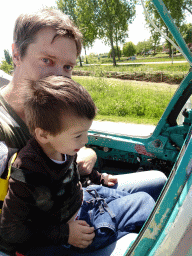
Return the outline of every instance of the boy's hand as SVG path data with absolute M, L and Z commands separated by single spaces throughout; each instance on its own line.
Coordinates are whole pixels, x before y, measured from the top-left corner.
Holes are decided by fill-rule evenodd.
M 104 184 L 109 187 L 113 186 L 118 182 L 117 178 L 116 178 L 112 175 L 104 173 L 103 172 L 102 177 L 104 180 Z
M 86 222 L 87 221 L 79 220 L 75 220 L 77 221 L 72 221 L 68 222 L 69 226 L 69 236 L 68 243 L 76 247 L 83 248 L 85 248 L 89 246 L 92 243 L 94 236 L 95 238 L 94 227 L 90 227 Z

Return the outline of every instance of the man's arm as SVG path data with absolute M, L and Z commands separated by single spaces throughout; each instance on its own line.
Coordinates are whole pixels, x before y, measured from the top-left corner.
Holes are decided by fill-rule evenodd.
M 111 175 L 105 174 L 101 174 L 97 171 L 94 171 L 93 168 L 96 162 L 97 158 L 95 151 L 90 148 L 83 147 L 78 153 L 77 156 L 77 161 L 80 175 L 83 176 L 90 175 L 90 178 L 93 183 L 98 184 L 103 184 L 110 187 L 115 185 L 118 181 L 117 182 L 117 178 L 115 178 Z
M 97 159 L 97 155 L 96 155 L 95 151 L 90 148 L 88 148 L 84 147 L 80 149 L 80 150 L 77 154 L 77 163 L 79 168 L 79 172 L 82 176 L 91 174 L 92 171 Z

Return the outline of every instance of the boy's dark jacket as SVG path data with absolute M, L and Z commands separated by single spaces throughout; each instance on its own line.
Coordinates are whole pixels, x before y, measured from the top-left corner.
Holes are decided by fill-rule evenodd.
M 79 180 L 79 175 L 75 160 L 76 156 L 67 156 L 67 161 L 63 164 L 57 164 L 47 157 L 35 139 L 31 139 L 26 146 L 19 153 L 17 158 L 12 167 L 13 171 L 10 180 L 9 190 L 4 203 L 1 216 L 0 229 L 2 238 L 14 247 L 20 252 L 24 252 L 32 246 L 44 246 L 53 244 L 58 245 L 63 244 L 67 244 L 69 232 L 67 221 L 78 211 L 82 203 L 82 192 Z

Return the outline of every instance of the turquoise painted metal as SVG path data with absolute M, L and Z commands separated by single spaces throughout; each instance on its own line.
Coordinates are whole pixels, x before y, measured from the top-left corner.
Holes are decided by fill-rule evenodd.
M 191 188 L 192 182 L 192 136 L 192 126 L 191 128 L 186 141 L 183 146 L 179 156 L 174 166 L 169 178 L 168 182 L 165 187 L 155 207 L 153 212 L 150 217 L 142 231 L 132 247 L 128 249 L 126 255 L 143 255 L 141 256 L 150 255 L 156 255 L 156 252 L 162 242 L 166 237 L 168 233 L 167 227 L 171 227 L 179 211 L 182 207 L 183 202 L 186 196 Z M 172 248 L 174 244 L 172 243 L 168 246 Z M 180 229 L 175 232 L 181 232 Z M 164 254 L 167 255 L 172 255 L 170 254 Z M 190 196 L 192 195 L 190 191 Z
M 122 173 L 130 171 L 130 164 L 133 172 L 139 165 L 145 167 L 149 162 L 154 164 L 154 166 L 162 167 L 162 169 L 169 177 L 168 181 L 161 194 L 151 215 L 136 239 L 132 244 L 128 246 L 124 255 L 129 256 L 151 256 L 155 255 L 162 256 L 185 256 L 192 255 L 192 210 L 191 212 L 192 199 L 192 109 L 188 108 L 183 112 L 184 120 L 180 125 L 177 119 L 186 103 L 192 95 L 192 69 L 191 67 L 188 73 L 183 80 L 181 84 L 171 100 L 152 135 L 148 137 L 137 137 L 125 136 L 94 131 L 90 131 L 89 136 L 89 145 L 97 152 L 98 158 L 97 166 L 101 169 L 116 174 Z M 174 23 L 162 0 L 152 0 L 156 8 L 175 39 L 183 55 L 192 67 L 192 65 L 192 55 L 181 35 Z M 118 163 L 118 169 L 113 167 Z

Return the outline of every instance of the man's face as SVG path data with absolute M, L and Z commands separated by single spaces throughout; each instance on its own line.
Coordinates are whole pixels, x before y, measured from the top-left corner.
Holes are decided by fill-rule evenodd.
M 50 28 L 46 28 L 38 32 L 36 36 L 36 40 L 28 46 L 26 53 L 23 57 L 19 59 L 18 66 L 16 63 L 16 70 L 17 67 L 22 79 L 27 79 L 36 80 L 43 77 L 51 75 L 60 75 L 64 76 L 71 77 L 73 68 L 76 64 L 76 57 L 77 53 L 76 44 L 74 40 L 66 37 L 62 37 L 58 36 L 52 41 L 55 34 L 55 30 Z

